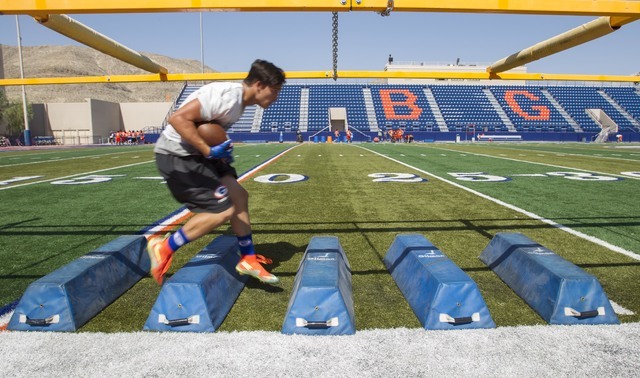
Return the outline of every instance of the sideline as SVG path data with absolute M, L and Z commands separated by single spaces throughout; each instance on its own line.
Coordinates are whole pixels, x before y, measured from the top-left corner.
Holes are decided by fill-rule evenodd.
M 596 377 L 637 377 L 640 366 L 640 323 L 628 323 L 619 325 L 545 325 L 438 331 L 406 328 L 362 330 L 351 336 L 324 336 L 290 335 L 264 331 L 197 333 L 169 332 L 102 333 L 18 332 L 0 332 L 0 371 L 7 376 L 81 377 L 94 375 L 112 377 L 212 377 L 225 376 L 234 377 L 257 376 L 286 377 L 569 377 L 577 376 Z

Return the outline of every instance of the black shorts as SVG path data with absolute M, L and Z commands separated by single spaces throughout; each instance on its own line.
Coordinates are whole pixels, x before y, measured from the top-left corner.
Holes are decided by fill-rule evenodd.
M 184 157 L 161 154 L 156 154 L 156 163 L 159 171 L 166 181 L 168 187 L 174 198 L 193 212 L 198 213 L 202 212 L 219 213 L 228 209 L 232 204 L 228 194 L 228 189 L 220 183 L 220 178 L 230 174 L 237 179 L 236 170 L 227 163 L 218 159 L 208 160 L 201 156 L 188 156 Z

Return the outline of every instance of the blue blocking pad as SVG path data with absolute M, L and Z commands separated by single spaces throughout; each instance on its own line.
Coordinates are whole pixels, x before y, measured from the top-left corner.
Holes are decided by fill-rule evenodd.
M 122 236 L 77 259 L 31 284 L 23 295 L 18 304 L 8 326 L 10 330 L 61 331 L 74 331 L 82 326 L 145 276 L 150 271 L 150 263 L 146 250 L 146 240 L 144 236 Z
M 552 324 L 619 324 L 618 320 L 609 301 L 597 279 L 580 268 L 520 233 L 497 233 L 481 254 L 480 259 L 546 321 Z
M 220 236 L 215 239 L 165 282 L 144 326 L 144 330 L 196 332 L 213 332 L 221 325 L 248 280 L 248 276 L 241 275 L 234 269 L 240 259 L 237 238 L 233 236 Z
M 425 329 L 434 330 L 462 329 L 471 328 L 495 328 L 495 324 L 492 319 L 484 300 L 476 284 L 469 276 L 423 236 L 418 234 L 396 236 L 383 261 L 389 271 L 417 317 Z
M 281 332 L 285 334 L 328 335 L 351 335 L 356 333 L 352 288 L 351 272 L 348 261 L 338 238 L 330 236 L 312 237 L 304 254 L 296 275 L 292 292 Z

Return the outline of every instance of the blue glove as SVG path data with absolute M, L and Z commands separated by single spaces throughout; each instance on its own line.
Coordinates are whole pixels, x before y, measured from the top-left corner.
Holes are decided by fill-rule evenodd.
M 224 141 L 224 143 L 211 147 L 209 156 L 207 156 L 207 159 L 226 159 L 232 157 L 233 149 L 233 145 L 231 140 Z

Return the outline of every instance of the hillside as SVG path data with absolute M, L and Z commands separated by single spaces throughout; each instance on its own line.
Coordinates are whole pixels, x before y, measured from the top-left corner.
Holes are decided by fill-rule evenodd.
M 22 48 L 24 72 L 25 78 L 48 77 L 90 76 L 141 74 L 148 74 L 148 72 L 109 56 L 91 48 L 82 46 L 33 46 Z M 184 82 L 168 82 L 164 83 L 89 84 L 50 85 L 34 85 L 26 87 L 28 101 L 34 103 L 84 102 L 86 98 L 91 98 L 114 102 L 147 102 L 172 101 L 183 86 Z M 197 73 L 201 71 L 201 63 L 196 60 L 176 59 L 151 53 L 140 52 L 167 69 L 171 73 Z M 20 78 L 20 73 L 17 46 L 0 45 L 0 78 Z M 7 97 L 13 101 L 19 100 L 21 95 L 21 87 L 17 86 L 5 87 Z M 215 72 L 211 68 L 205 67 L 205 72 Z

